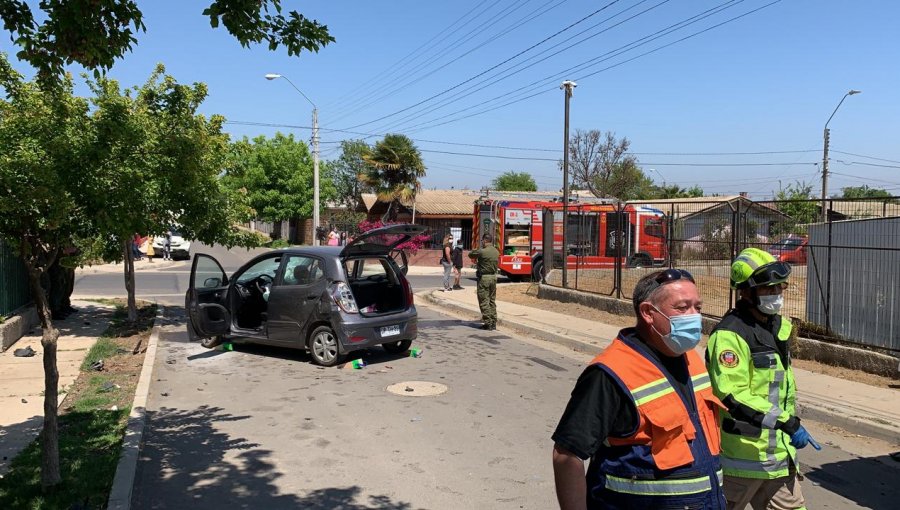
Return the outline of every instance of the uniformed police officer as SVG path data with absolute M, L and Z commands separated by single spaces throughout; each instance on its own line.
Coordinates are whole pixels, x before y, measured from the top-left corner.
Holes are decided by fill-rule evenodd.
M 789 338 L 792 330 L 792 322 L 779 314 L 783 304 L 783 290 L 791 271 L 790 265 L 776 260 L 771 254 L 756 248 L 742 250 L 731 266 L 731 285 L 738 290 L 739 298 L 735 308 L 727 313 L 709 338 L 706 360 L 714 392 L 728 409 L 721 414 L 721 463 L 725 474 L 724 491 L 729 509 L 744 509 L 748 503 L 754 509 L 803 509 L 805 504 L 797 477 L 796 449 L 810 445 L 819 450 L 819 445 L 812 439 L 795 414 L 796 388 L 791 367 Z
M 481 329 L 490 330 L 495 330 L 497 318 L 495 298 L 499 259 L 500 253 L 493 244 L 491 234 L 485 234 L 482 238 L 481 248 L 470 252 L 468 256 L 476 262 L 477 289 L 477 295 L 483 323 Z

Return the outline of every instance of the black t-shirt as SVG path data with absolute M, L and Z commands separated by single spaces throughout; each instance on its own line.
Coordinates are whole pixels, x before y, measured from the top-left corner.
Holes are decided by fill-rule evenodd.
M 583 459 L 591 458 L 601 449 L 608 436 L 620 437 L 630 435 L 638 425 L 638 415 L 630 397 L 608 373 L 593 363 L 585 369 L 573 389 L 570 400 L 552 437 L 555 443 Z M 661 355 L 641 340 L 633 327 L 621 331 L 619 336 L 629 341 L 648 357 L 662 366 L 679 393 L 689 404 L 691 410 L 696 408 L 689 390 L 690 377 L 684 356 L 671 358 Z

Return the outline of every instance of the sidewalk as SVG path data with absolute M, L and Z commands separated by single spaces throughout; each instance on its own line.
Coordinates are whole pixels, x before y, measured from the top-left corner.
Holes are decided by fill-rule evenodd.
M 43 356 L 40 327 L 36 326 L 29 335 L 24 336 L 6 351 L 0 354 L 0 454 L 0 474 L 5 473 L 15 456 L 39 435 L 43 420 L 44 385 Z M 74 301 L 73 306 L 79 310 L 64 320 L 53 322 L 60 332 L 57 349 L 57 365 L 59 373 L 60 405 L 65 401 L 66 393 L 61 393 L 74 383 L 80 371 L 80 366 L 89 350 L 101 334 L 106 330 L 114 308 L 94 302 Z M 36 353 L 33 357 L 14 357 L 14 350 L 31 346 Z
M 801 416 L 840 427 L 851 432 L 900 444 L 900 391 L 872 386 L 827 375 L 795 368 L 794 373 L 799 388 L 798 401 Z M 507 302 L 497 301 L 498 326 L 520 331 L 530 336 L 566 346 L 574 350 L 591 355 L 598 353 L 617 335 L 619 328 L 589 320 Z M 446 311 L 479 320 L 480 316 L 474 287 L 470 286 L 460 291 L 445 292 L 435 291 L 425 291 L 418 293 L 419 297 Z
M 151 262 L 147 257 L 134 261 L 135 273 L 143 271 L 182 266 L 190 270 L 190 260 L 180 260 L 176 261 L 168 260 L 164 260 L 158 257 L 153 258 Z M 99 264 L 76 269 L 76 274 L 115 273 L 124 274 L 124 264 L 121 262 L 117 263 L 111 263 Z

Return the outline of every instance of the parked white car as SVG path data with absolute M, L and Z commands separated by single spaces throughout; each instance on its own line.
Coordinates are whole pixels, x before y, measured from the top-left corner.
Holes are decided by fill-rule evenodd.
M 179 231 L 173 229 L 170 232 L 170 252 L 173 259 L 179 258 L 186 259 L 190 259 L 190 255 L 191 241 L 184 239 Z M 166 235 L 154 237 L 153 247 L 155 256 L 162 257 L 164 252 L 166 240 Z

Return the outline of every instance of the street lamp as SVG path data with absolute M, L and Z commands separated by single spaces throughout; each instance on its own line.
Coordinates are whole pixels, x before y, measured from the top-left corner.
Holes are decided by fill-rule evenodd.
M 313 152 L 314 174 L 314 196 L 313 219 L 313 245 L 317 247 L 320 243 L 317 235 L 317 231 L 319 224 L 320 195 L 319 172 L 319 147 L 317 106 L 288 78 L 280 74 L 272 73 L 267 73 L 264 78 L 271 81 L 280 78 L 284 79 L 303 97 L 313 106 L 312 115 L 312 138 Z
M 821 220 L 823 223 L 827 221 L 827 212 L 826 208 L 827 188 L 828 162 L 828 155 L 830 139 L 830 132 L 828 128 L 828 125 L 845 99 L 849 96 L 860 93 L 861 91 L 851 89 L 843 96 L 826 123 L 824 129 L 824 144 L 823 155 L 822 178 L 821 213 Z

